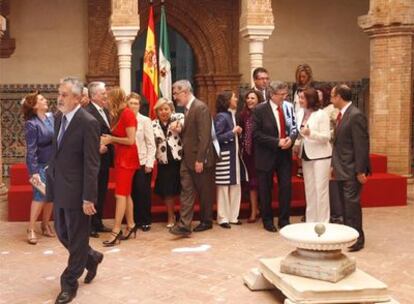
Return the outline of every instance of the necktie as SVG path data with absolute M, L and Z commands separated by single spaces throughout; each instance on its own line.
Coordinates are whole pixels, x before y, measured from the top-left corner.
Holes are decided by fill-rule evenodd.
M 103 119 L 108 127 L 110 127 L 107 117 L 103 109 L 102 108 L 98 108 L 100 109 L 98 110 Z
M 58 147 L 60 147 L 61 142 L 63 138 L 64 134 L 66 130 L 67 120 L 66 116 L 63 116 L 62 119 L 61 125 L 60 132 L 58 136 L 57 143 L 58 141 Z
M 342 116 L 342 112 L 339 112 L 337 116 L 336 123 L 337 126 L 339 126 L 340 122 L 341 124 Z
M 286 131 L 285 120 L 283 112 L 282 106 L 278 106 L 277 111 L 278 111 L 280 126 L 280 133 L 279 138 L 285 138 L 286 136 Z

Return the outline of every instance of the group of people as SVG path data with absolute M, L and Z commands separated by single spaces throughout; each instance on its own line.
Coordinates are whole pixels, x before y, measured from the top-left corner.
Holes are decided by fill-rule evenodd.
M 292 102 L 288 101 L 289 88 L 286 82 L 270 81 L 268 70 L 259 67 L 253 72 L 254 86 L 243 97 L 243 108 L 238 112 L 238 99 L 234 91 L 223 91 L 217 97 L 214 119 L 206 104 L 195 97 L 189 80 L 179 80 L 173 84 L 172 95 L 175 102 L 161 97 L 154 106 L 155 120 L 140 114 L 141 98 L 136 92 L 128 95 L 118 86 L 107 90 L 103 82 L 91 82 L 86 89 L 78 79 L 69 77 L 60 82 L 57 106 L 59 111 L 53 115 L 48 112 L 47 100 L 38 92 L 27 95 L 22 102 L 27 146 L 27 165 L 34 187 L 29 228 L 27 237 L 30 244 L 36 244 L 35 222 L 43 208 L 42 233 L 50 237 L 56 235 L 49 223 L 53 208 L 56 234 L 70 254 L 68 265 L 61 277 L 62 291 L 57 298 L 57 303 L 66 303 L 75 297 L 79 278 L 86 267 L 85 283 L 90 283 L 96 275 L 98 264 L 102 262 L 103 255 L 89 246 L 89 237 L 99 237 L 99 232 L 111 232 L 110 237 L 103 242 L 103 246 L 113 246 L 136 235 L 137 229 L 148 231 L 151 227 L 151 181 L 155 162 L 157 171 L 154 193 L 161 197 L 167 208 L 167 226 L 172 234 L 182 236 L 211 229 L 213 225 L 213 202 L 217 200 L 217 223 L 227 230 L 233 225 L 240 225 L 239 214 L 243 186 L 249 190 L 251 206 L 249 223 L 256 222 L 260 213 L 266 231 L 276 232 L 272 204 L 273 174 L 277 176 L 279 209 L 278 224 L 279 229 L 290 224 L 291 182 L 293 154 L 297 157 L 303 172 L 306 198 L 306 211 L 305 218 L 307 222 L 340 222 L 359 230 L 359 239 L 349 250 L 356 251 L 364 247 L 360 193 L 370 171 L 369 158 L 369 140 L 366 117 L 352 103 L 352 90 L 344 84 L 331 88 L 317 86 L 313 80 L 311 68 L 307 64 L 297 67 L 295 84 L 291 93 Z M 102 221 L 103 206 L 107 192 L 110 166 L 114 168 L 116 208 L 113 228 L 106 227 Z M 200 222 L 193 230 L 192 223 L 196 196 L 199 201 Z M 176 221 L 175 202 L 178 196 L 180 201 L 179 217 Z M 40 193 L 38 185 L 46 184 L 46 194 Z M 175 105 L 182 107 L 184 113 L 175 113 Z M 127 228 L 122 232 L 122 222 L 125 216 Z

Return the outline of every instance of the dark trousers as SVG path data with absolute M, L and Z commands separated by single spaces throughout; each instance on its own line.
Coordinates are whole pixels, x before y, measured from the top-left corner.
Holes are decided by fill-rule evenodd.
M 85 268 L 88 269 L 90 265 L 93 265 L 96 260 L 95 256 L 98 253 L 89 246 L 90 220 L 90 216 L 85 215 L 82 209 L 74 209 L 54 207 L 54 220 L 57 237 L 69 253 L 68 265 L 63 272 L 60 279 L 62 291 L 76 291 L 78 287 L 78 279 L 83 273 Z
M 102 221 L 104 205 L 108 188 L 109 174 L 109 166 L 107 165 L 101 165 L 99 173 L 97 183 L 98 181 L 98 195 L 97 202 L 95 207 L 97 212 L 92 216 L 92 220 L 91 222 L 93 231 L 94 230 L 100 230 L 98 229 L 102 227 Z
M 360 197 L 362 186 L 356 179 L 352 180 L 347 180 L 337 181 L 338 185 L 339 195 L 341 202 L 344 224 L 353 228 L 357 230 L 359 234 L 359 237 L 357 242 L 363 245 L 365 240 L 364 235 L 362 221 L 362 211 L 361 206 Z
M 151 214 L 151 183 L 152 173 L 145 173 L 144 167 L 140 167 L 142 168 L 136 171 L 133 178 L 132 191 L 131 195 L 134 205 L 134 220 L 137 225 L 150 225 L 152 221 Z
M 180 225 L 190 230 L 194 209 L 194 203 L 197 193 L 200 201 L 200 221 L 206 223 L 212 223 L 212 217 L 213 213 L 212 209 L 216 191 L 215 187 L 214 176 L 215 171 L 214 168 L 204 168 L 203 173 L 197 173 L 193 170 L 187 167 L 184 161 L 182 160 L 180 170 L 181 182 L 182 190 L 180 194 Z
M 260 210 L 264 226 L 265 225 L 273 224 L 272 194 L 273 188 L 273 174 L 276 172 L 278 183 L 279 217 L 278 223 L 280 227 L 290 223 L 290 208 L 292 191 L 291 180 L 292 161 L 290 149 L 289 151 L 284 151 L 277 154 L 274 167 L 267 171 L 257 170 L 259 199 L 260 205 Z
M 342 222 L 343 221 L 342 216 L 342 205 L 338 187 L 338 181 L 334 180 L 330 180 L 329 183 L 329 190 L 330 210 L 330 217 L 332 222 L 340 221 Z

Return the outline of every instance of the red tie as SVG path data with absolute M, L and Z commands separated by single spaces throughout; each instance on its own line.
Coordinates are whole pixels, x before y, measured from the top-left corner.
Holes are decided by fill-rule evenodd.
M 286 136 L 286 131 L 284 115 L 283 113 L 282 106 L 278 106 L 277 110 L 278 110 L 280 126 L 280 134 L 279 138 L 285 138 Z
M 337 126 L 339 126 L 340 122 L 341 124 L 342 116 L 342 112 L 339 112 L 337 116 L 336 123 Z

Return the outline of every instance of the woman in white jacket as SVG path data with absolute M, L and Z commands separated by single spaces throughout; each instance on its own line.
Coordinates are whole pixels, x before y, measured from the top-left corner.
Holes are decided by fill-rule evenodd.
M 300 138 L 297 142 L 296 151 L 302 162 L 306 199 L 306 222 L 329 222 L 330 215 L 329 196 L 330 162 L 331 164 L 332 149 L 330 141 L 331 136 L 329 116 L 321 109 L 317 91 L 311 87 L 299 93 L 299 101 L 300 105 L 304 110 L 298 118 L 298 126 L 300 126 Z

